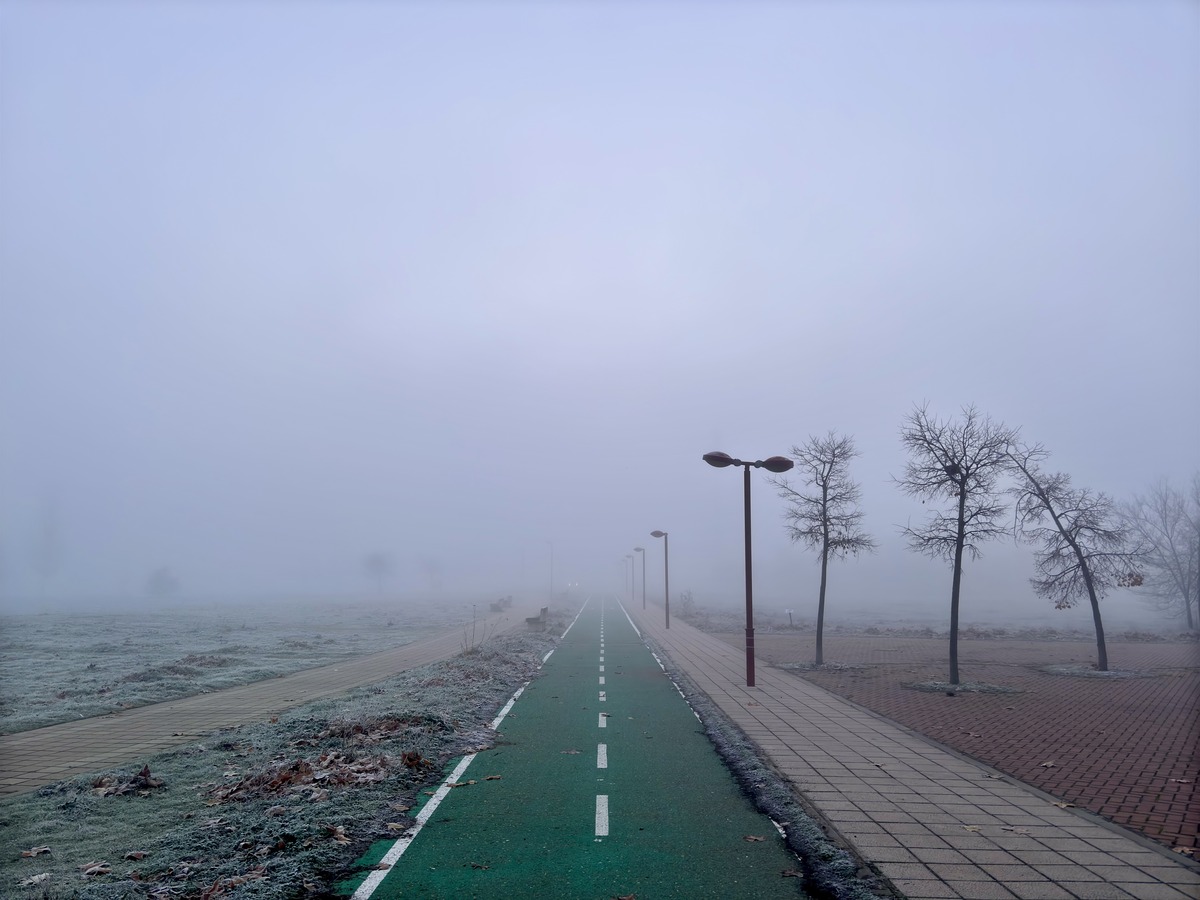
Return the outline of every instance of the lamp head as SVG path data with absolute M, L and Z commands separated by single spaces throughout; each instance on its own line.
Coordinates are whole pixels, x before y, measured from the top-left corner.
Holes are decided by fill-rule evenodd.
M 772 472 L 777 473 L 781 473 L 792 469 L 794 464 L 792 460 L 781 456 L 772 456 L 762 462 L 762 466 Z
M 634 550 L 636 552 L 644 552 L 644 548 L 640 547 L 635 547 Z
M 665 532 L 657 530 L 651 532 L 651 536 L 658 538 L 666 537 L 667 533 Z
M 704 454 L 702 458 L 709 464 L 715 467 L 726 467 L 733 464 L 734 460 L 725 452 L 715 451 Z

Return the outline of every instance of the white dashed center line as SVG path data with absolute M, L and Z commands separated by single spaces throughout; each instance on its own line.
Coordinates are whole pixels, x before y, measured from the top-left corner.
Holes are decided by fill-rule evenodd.
M 608 795 L 597 795 L 596 800 L 595 825 L 595 833 L 597 837 L 607 836 L 609 832 L 609 822 Z
M 607 745 L 602 743 L 597 746 L 597 769 L 606 769 L 608 764 L 607 757 Z

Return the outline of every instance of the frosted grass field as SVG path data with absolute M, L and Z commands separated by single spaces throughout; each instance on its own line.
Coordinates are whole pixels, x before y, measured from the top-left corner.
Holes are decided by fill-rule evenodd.
M 122 898 L 288 898 L 328 895 L 338 882 L 354 874 L 354 862 L 373 840 L 395 837 L 414 824 L 407 812 L 440 777 L 449 758 L 495 743 L 487 723 L 516 687 L 536 675 L 541 658 L 555 641 L 547 635 L 523 633 L 491 637 L 473 652 L 356 689 L 345 696 L 294 708 L 268 723 L 220 730 L 195 743 L 149 757 L 132 759 L 127 767 L 50 784 L 34 793 L 0 801 L 0 897 L 95 900 Z
M 0 616 L 0 733 L 6 734 L 240 685 L 391 648 L 471 623 L 472 604 L 458 600 L 440 605 L 367 602 L 323 602 L 170 608 L 161 611 L 87 615 L 64 613 Z

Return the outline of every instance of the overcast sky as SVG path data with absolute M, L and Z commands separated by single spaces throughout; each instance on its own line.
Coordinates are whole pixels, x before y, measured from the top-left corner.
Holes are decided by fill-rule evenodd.
M 834 570 L 831 605 L 948 604 L 949 567 L 906 552 L 897 527 L 927 511 L 891 484 L 904 467 L 900 423 L 917 402 L 946 417 L 970 403 L 1046 446 L 1077 482 L 1124 498 L 1160 478 L 1187 479 L 1200 458 L 1200 4 L 1162 0 L 1111 2 L 478 3 L 0 2 L 0 595 L 6 610 L 31 608 L 31 598 L 140 597 L 151 570 L 169 565 L 189 597 L 366 591 L 365 553 L 392 554 L 395 591 L 529 595 L 547 591 L 551 551 L 556 583 L 616 590 L 633 546 L 647 548 L 651 592 L 661 591 L 661 528 L 671 535 L 672 587 L 707 601 L 742 598 L 741 471 L 706 467 L 705 451 L 762 459 L 832 428 L 857 437 L 857 472 L 878 555 Z M 807 610 L 816 590 L 814 560 L 786 539 L 781 502 L 755 472 L 756 589 L 762 603 Z M 1026 556 L 997 544 L 965 574 L 963 616 L 1030 599 Z M 56 559 L 50 578 L 36 575 L 50 533 Z

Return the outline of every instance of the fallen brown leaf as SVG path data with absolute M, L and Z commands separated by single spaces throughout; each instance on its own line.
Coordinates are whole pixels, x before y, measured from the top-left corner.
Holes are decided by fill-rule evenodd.
M 964 825 L 960 827 L 969 832 L 977 833 L 981 831 L 981 826 L 977 825 Z
M 1065 809 L 1070 808 L 1075 808 L 1075 805 L 1073 803 L 1065 802 L 1054 802 L 1053 805 L 1059 808 Z
M 803 873 L 797 870 L 791 869 L 786 869 L 781 871 L 781 876 L 786 878 L 788 877 L 801 878 L 803 877 Z
M 473 862 L 471 864 L 472 869 L 486 870 L 490 869 L 490 865 L 486 865 Z
M 150 854 L 146 851 L 138 850 L 127 852 L 123 857 L 125 860 L 141 860 Z
M 1054 761 L 1048 761 L 1040 764 L 1039 763 L 1039 767 L 1050 768 L 1058 766 Z
M 502 776 L 498 775 L 490 775 L 486 776 L 484 780 L 488 781 L 497 780 L 501 780 Z
M 1195 853 L 1195 848 L 1182 846 L 1173 847 L 1173 852 L 1192 857 Z
M 94 877 L 94 876 L 111 874 L 111 866 L 108 862 L 94 861 L 78 866 L 85 877 Z
M 21 856 L 27 858 L 36 857 L 43 854 L 47 854 L 51 852 L 51 848 L 47 846 L 35 847 L 29 850 L 21 851 Z
M 265 811 L 265 815 L 273 817 L 284 815 L 287 811 L 286 807 L 279 805 L 271 806 Z
M 372 870 L 376 870 L 383 871 L 391 869 L 391 864 L 381 862 L 367 867 L 367 869 Z
M 765 837 L 756 835 L 745 835 L 743 840 L 747 842 L 760 842 L 765 841 Z
M 44 883 L 50 879 L 50 873 L 42 873 L 28 877 L 20 882 L 20 886 L 26 887 L 33 886 Z
M 386 823 L 386 827 L 390 832 L 395 833 L 406 831 L 408 827 L 402 823 L 390 822 Z

